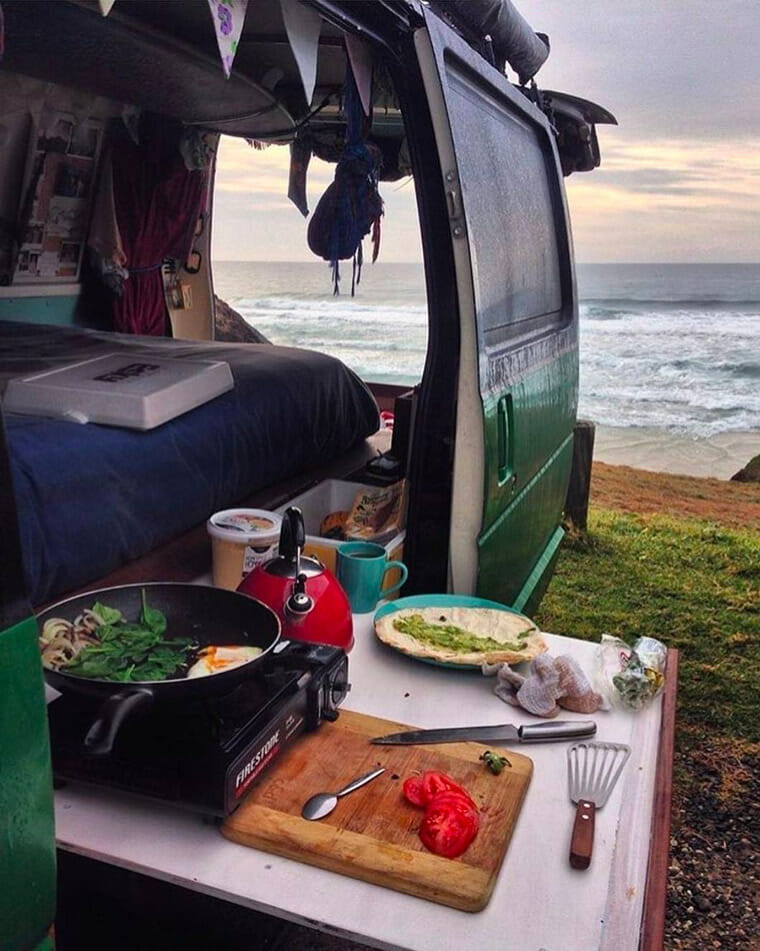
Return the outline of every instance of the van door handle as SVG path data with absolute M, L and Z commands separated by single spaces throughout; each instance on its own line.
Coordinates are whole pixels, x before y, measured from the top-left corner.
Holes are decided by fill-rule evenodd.
M 449 188 L 446 193 L 449 206 L 450 219 L 456 219 L 461 217 L 461 210 L 459 202 L 459 197 L 456 189 Z
M 503 487 L 510 479 L 514 485 L 513 470 L 514 455 L 513 434 L 513 406 L 512 393 L 500 397 L 497 404 L 497 471 L 498 485 Z

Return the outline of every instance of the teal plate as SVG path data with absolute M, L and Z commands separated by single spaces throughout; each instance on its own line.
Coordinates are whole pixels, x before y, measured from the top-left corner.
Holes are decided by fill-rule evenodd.
M 517 611 L 500 603 L 476 597 L 451 594 L 429 594 L 400 598 L 385 604 L 377 610 L 374 616 L 373 624 L 383 617 L 401 610 L 416 608 L 439 607 L 451 608 L 458 607 L 484 608 L 502 611 L 524 618 L 535 630 L 539 630 L 531 619 Z M 435 666 L 461 670 L 480 670 L 480 666 L 439 661 L 426 657 L 421 657 L 406 651 L 401 651 L 393 645 L 387 643 L 378 638 L 386 646 L 397 651 L 403 655 Z

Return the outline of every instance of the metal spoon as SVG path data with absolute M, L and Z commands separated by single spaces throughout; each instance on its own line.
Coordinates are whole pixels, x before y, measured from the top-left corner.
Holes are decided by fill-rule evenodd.
M 339 798 L 358 789 L 384 772 L 386 768 L 378 768 L 357 778 L 339 791 L 335 793 L 318 793 L 308 799 L 302 808 L 301 816 L 308 820 L 318 820 L 331 813 L 337 804 Z

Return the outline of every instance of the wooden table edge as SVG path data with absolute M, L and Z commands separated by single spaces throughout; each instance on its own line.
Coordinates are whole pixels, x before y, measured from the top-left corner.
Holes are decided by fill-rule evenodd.
M 639 947 L 639 951 L 662 951 L 664 944 L 664 935 L 667 894 L 667 880 L 670 850 L 671 809 L 673 786 L 676 711 L 679 651 L 669 648 L 667 655 L 667 676 L 664 690 L 656 770 L 650 845 Z

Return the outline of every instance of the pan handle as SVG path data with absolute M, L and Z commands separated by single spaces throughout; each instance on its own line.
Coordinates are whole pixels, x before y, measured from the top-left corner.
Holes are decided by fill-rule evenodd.
M 105 756 L 111 752 L 117 734 L 126 718 L 138 710 L 146 710 L 153 702 L 153 693 L 145 688 L 137 690 L 127 690 L 111 695 L 102 705 L 84 740 L 84 746 L 87 753 L 94 756 Z
M 571 841 L 569 859 L 571 867 L 580 870 L 587 869 L 590 865 L 593 847 L 596 805 L 588 799 L 580 799 L 577 805 Z

